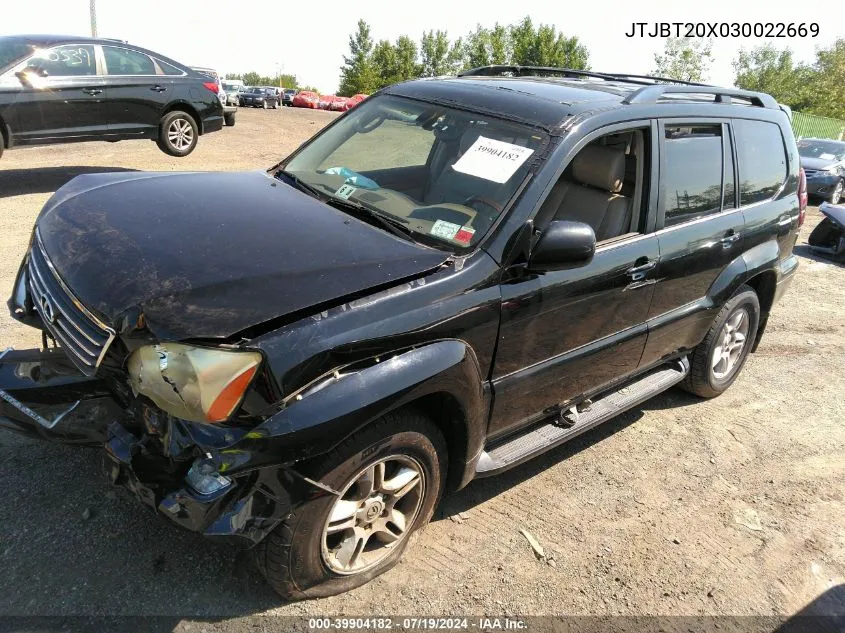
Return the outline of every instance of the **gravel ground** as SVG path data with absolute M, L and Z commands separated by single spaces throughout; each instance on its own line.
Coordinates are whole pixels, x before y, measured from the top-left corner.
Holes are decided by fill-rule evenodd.
M 842 389 L 845 384 L 845 269 L 810 256 L 805 237 L 821 216 L 813 208 L 796 250 L 802 260 L 794 285 L 773 313 L 764 341 L 733 387 L 717 400 L 701 401 L 674 389 L 573 442 L 497 478 L 479 481 L 445 499 L 441 510 L 395 569 L 357 591 L 324 600 L 285 605 L 259 580 L 247 555 L 178 530 L 105 481 L 99 451 L 46 444 L 0 432 L 0 601 L 1 615 L 159 615 L 164 629 L 199 630 L 180 618 L 201 619 L 217 630 L 253 630 L 241 616 L 408 614 L 593 615 L 791 615 L 830 589 L 840 591 L 845 580 L 845 433 Z M 334 117 L 330 112 L 285 109 L 241 111 L 236 126 L 200 139 L 199 148 L 187 159 L 168 158 L 151 142 L 93 143 L 9 151 L 0 161 L 0 290 L 8 294 L 37 212 L 53 191 L 76 174 L 106 170 L 234 170 L 267 168 Z M 0 342 L 18 347 L 38 345 L 37 333 L 12 321 L 0 310 Z M 526 529 L 542 544 L 550 561 L 536 559 L 520 530 Z

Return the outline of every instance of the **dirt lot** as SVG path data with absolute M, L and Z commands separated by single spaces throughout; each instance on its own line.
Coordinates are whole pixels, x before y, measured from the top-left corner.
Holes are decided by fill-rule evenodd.
M 762 344 L 735 385 L 716 401 L 700 401 L 674 389 L 574 442 L 498 478 L 480 481 L 446 499 L 440 513 L 394 570 L 355 592 L 322 601 L 284 605 L 255 577 L 247 555 L 172 528 L 119 489 L 110 488 L 100 470 L 100 453 L 41 443 L 0 432 L 0 614 L 155 615 L 221 619 L 216 628 L 242 630 L 233 617 L 265 613 L 273 615 L 332 614 L 533 614 L 792 614 L 830 588 L 845 583 L 845 294 L 845 269 L 810 257 L 805 238 L 820 216 L 813 208 L 798 244 L 802 262 L 794 286 L 775 311 Z M 72 145 L 10 151 L 0 161 L 0 290 L 5 302 L 38 210 L 53 191 L 76 174 L 104 170 L 234 170 L 267 168 L 334 117 L 330 113 L 286 109 L 241 111 L 236 127 L 202 138 L 196 152 L 186 159 L 168 158 L 150 141 Z M 0 310 L 0 345 L 37 346 L 36 333 L 12 321 Z M 554 558 L 553 564 L 536 560 L 520 528 L 531 532 Z

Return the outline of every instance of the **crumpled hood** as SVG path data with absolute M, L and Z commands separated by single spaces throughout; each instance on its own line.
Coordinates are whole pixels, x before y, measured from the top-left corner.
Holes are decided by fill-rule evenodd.
M 260 323 L 429 272 L 447 260 L 447 253 L 403 240 L 332 208 L 262 172 L 222 173 L 158 173 L 141 172 L 80 175 L 56 192 L 44 207 L 36 224 L 43 246 L 60 276 L 86 306 L 98 312 L 118 329 L 124 315 L 140 308 L 151 331 L 161 339 L 224 338 Z

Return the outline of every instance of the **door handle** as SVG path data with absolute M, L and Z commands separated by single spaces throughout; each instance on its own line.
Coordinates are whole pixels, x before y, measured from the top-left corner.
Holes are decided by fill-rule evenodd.
M 150 88 L 150 90 L 156 92 L 161 93 L 167 90 L 167 88 L 163 86 L 157 85 L 154 86 Z
M 87 94 L 93 96 L 100 95 L 104 92 L 103 91 L 102 89 L 92 88 L 85 88 L 81 90 Z
M 649 271 L 655 268 L 657 262 L 654 260 L 649 260 L 644 263 L 639 265 L 636 265 L 626 270 L 626 274 L 634 281 L 640 281 L 644 279 Z
M 723 247 L 723 248 L 728 249 L 732 247 L 740 238 L 740 234 L 732 231 L 719 240 Z

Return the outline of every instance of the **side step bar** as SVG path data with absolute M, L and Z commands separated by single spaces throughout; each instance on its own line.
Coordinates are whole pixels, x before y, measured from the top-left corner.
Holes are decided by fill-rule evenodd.
M 616 390 L 608 393 L 593 401 L 589 409 L 580 413 L 572 427 L 549 422 L 534 427 L 530 430 L 482 452 L 476 467 L 476 477 L 490 476 L 518 465 L 569 440 L 635 406 L 647 400 L 683 380 L 689 371 L 689 360 L 684 357 L 659 367 Z

